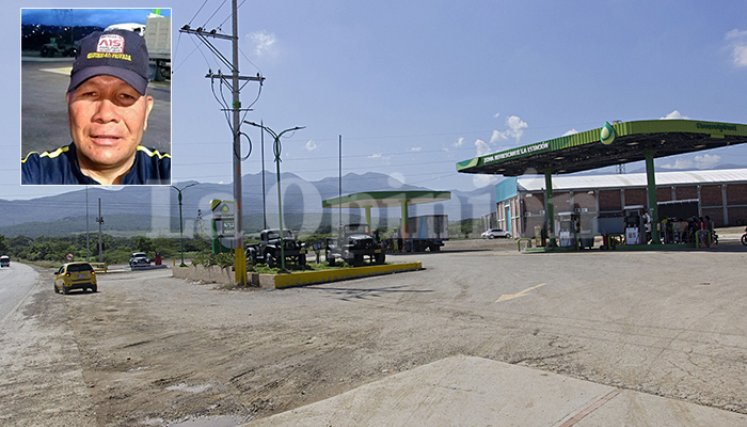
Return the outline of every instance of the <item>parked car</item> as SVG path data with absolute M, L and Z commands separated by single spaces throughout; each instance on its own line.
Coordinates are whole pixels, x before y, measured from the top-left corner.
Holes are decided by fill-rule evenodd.
M 65 263 L 60 269 L 56 271 L 54 279 L 54 289 L 55 293 L 59 293 L 68 294 L 70 290 L 76 289 L 89 290 L 93 292 L 97 292 L 97 284 L 96 275 L 91 264 L 83 262 Z
M 9 267 L 10 265 L 10 257 L 6 255 L 2 255 L 4 256 L 0 256 L 0 267 Z
M 487 230 L 481 234 L 481 237 L 485 239 L 502 238 L 511 238 L 511 235 L 509 231 L 503 230 L 499 228 L 492 228 Z
M 131 254 L 131 258 L 129 260 L 129 264 L 131 268 L 139 266 L 145 266 L 150 265 L 151 260 L 148 258 L 146 253 L 142 252 L 136 252 Z

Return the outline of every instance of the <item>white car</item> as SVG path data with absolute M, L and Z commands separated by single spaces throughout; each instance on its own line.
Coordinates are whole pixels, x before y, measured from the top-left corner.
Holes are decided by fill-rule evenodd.
M 481 237 L 485 239 L 502 238 L 511 238 L 511 235 L 509 231 L 503 230 L 499 228 L 493 228 L 488 230 L 487 230 L 481 234 Z
M 132 253 L 129 262 L 130 267 L 146 266 L 150 265 L 151 260 L 147 257 L 146 253 L 142 252 L 136 252 Z

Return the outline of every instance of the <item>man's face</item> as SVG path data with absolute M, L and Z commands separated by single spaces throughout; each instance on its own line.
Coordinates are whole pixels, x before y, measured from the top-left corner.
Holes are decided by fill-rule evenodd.
M 141 141 L 153 103 L 152 97 L 142 95 L 129 85 L 118 78 L 106 75 L 100 75 L 88 79 L 67 95 L 71 136 L 78 150 L 81 168 L 98 170 L 113 169 L 131 165 L 137 147 Z

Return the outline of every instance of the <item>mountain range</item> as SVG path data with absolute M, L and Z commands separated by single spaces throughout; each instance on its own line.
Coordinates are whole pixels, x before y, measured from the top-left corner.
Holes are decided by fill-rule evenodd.
M 103 221 L 101 228 L 105 233 L 121 235 L 179 235 L 179 208 L 177 191 L 170 187 L 125 187 L 109 190 L 97 187 L 77 188 L 67 193 L 28 200 L 0 201 L 0 234 L 7 236 L 25 235 L 30 237 L 64 235 L 97 230 L 98 205 L 100 199 Z M 288 228 L 313 232 L 334 224 L 360 221 L 364 212 L 360 209 L 322 209 L 322 200 L 337 197 L 339 193 L 339 177 L 330 177 L 315 181 L 308 181 L 292 173 L 281 173 L 284 223 Z M 188 181 L 176 183 L 176 187 L 182 189 L 182 211 L 185 235 L 210 230 L 210 201 L 214 199 L 233 200 L 233 185 Z M 410 215 L 444 213 L 453 221 L 484 216 L 491 212 L 495 205 L 494 186 L 488 186 L 471 192 L 451 190 L 452 196 L 450 201 L 420 205 L 410 208 Z M 385 174 L 369 172 L 362 174 L 349 173 L 342 177 L 342 194 L 374 191 L 425 190 L 429 189 L 405 184 Z M 251 233 L 264 227 L 261 173 L 243 175 L 242 182 L 244 229 Z M 265 197 L 268 227 L 278 226 L 278 201 L 276 178 L 275 173 L 265 172 Z M 372 209 L 375 224 L 382 227 L 392 227 L 399 222 L 400 210 L 396 208 Z M 441 188 L 431 190 L 450 191 Z

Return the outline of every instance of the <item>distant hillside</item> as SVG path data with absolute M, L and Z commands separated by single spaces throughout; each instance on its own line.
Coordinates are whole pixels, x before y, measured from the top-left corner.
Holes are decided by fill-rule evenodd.
M 85 232 L 87 214 L 89 231 L 97 231 L 98 200 L 101 199 L 104 222 L 102 229 L 108 233 L 130 235 L 141 234 L 166 235 L 178 232 L 178 207 L 177 192 L 170 187 L 126 187 L 119 190 L 111 190 L 89 187 L 87 197 L 85 189 L 78 189 L 64 194 L 23 201 L 0 201 L 0 234 L 11 236 L 61 235 Z M 281 180 L 284 191 L 283 207 L 285 222 L 290 229 L 310 231 L 339 224 L 340 209 L 322 209 L 322 200 L 338 196 L 338 177 L 331 177 L 311 182 L 291 173 L 282 173 Z M 207 234 L 210 230 L 210 199 L 233 199 L 233 184 L 206 184 L 189 181 L 175 184 L 179 189 L 191 184 L 195 185 L 183 191 L 183 213 L 186 236 L 201 226 Z M 447 213 L 452 221 L 482 216 L 494 209 L 494 188 L 490 186 L 473 192 L 452 191 L 452 200 L 441 203 L 415 206 L 410 209 L 410 215 L 437 213 Z M 427 188 L 406 185 L 385 174 L 373 173 L 358 174 L 350 173 L 343 176 L 343 194 L 371 191 L 422 190 Z M 246 174 L 242 180 L 244 196 L 244 228 L 251 232 L 263 228 L 261 174 Z M 268 226 L 277 226 L 277 191 L 275 174 L 267 172 L 265 176 Z M 381 226 L 393 227 L 399 220 L 400 210 L 395 208 L 371 211 L 374 218 L 384 218 L 379 222 Z M 357 221 L 363 216 L 362 210 L 342 209 L 343 223 Z M 442 188 L 433 188 L 439 191 L 450 191 Z M 88 208 L 86 213 L 86 196 L 88 200 Z M 198 210 L 203 220 L 198 220 Z

